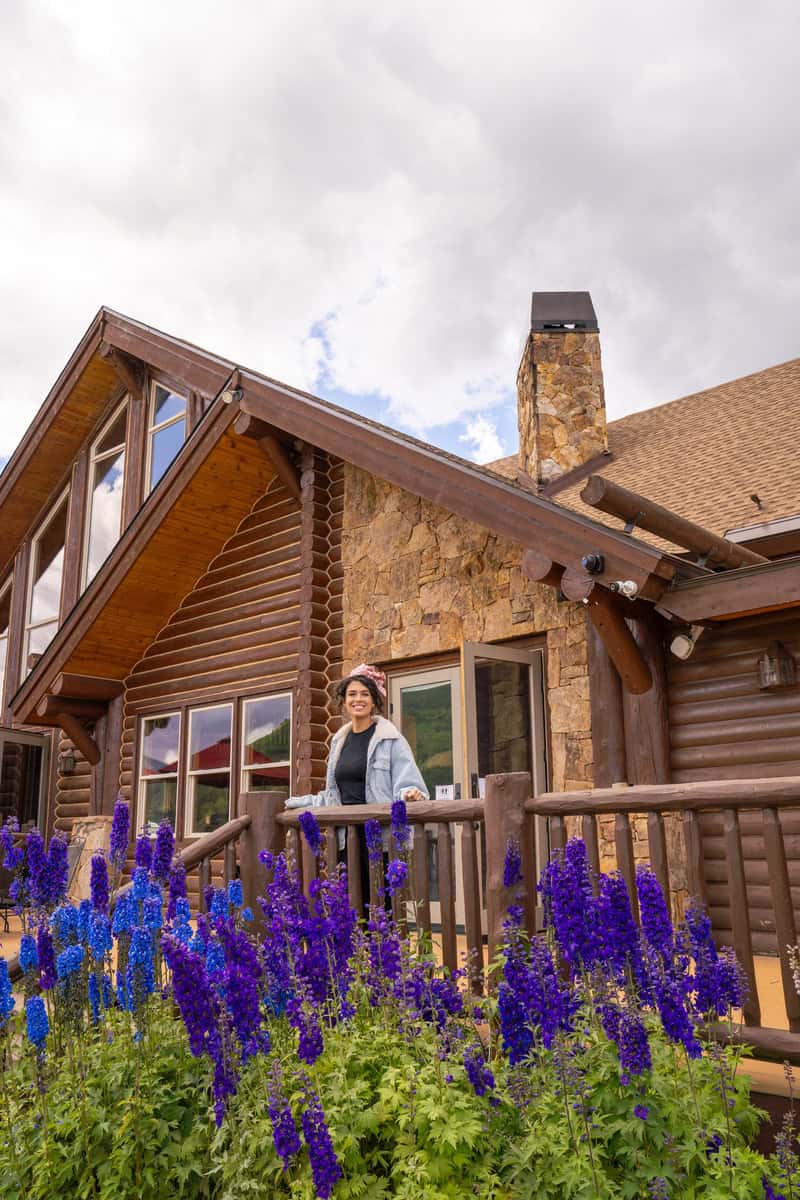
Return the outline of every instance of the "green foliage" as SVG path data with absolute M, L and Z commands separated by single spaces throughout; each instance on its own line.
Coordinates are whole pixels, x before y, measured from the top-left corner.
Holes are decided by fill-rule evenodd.
M 190 1056 L 183 1027 L 166 1004 L 153 1003 L 145 1044 L 133 1043 L 125 1015 L 113 1015 L 89 1037 L 76 1042 L 66 1054 L 50 1056 L 46 1065 L 46 1093 L 39 1090 L 35 1061 L 28 1055 L 18 1056 L 4 1072 L 4 1096 L 0 1114 L 0 1198 L 24 1197 L 28 1200 L 122 1200 L 154 1200 L 166 1196 L 180 1200 L 210 1200 L 212 1194 L 208 1171 L 214 1127 L 208 1100 L 209 1079 L 207 1064 Z

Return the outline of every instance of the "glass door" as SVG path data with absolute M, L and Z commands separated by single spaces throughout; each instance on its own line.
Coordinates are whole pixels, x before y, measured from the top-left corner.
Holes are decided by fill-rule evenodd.
M 531 772 L 533 795 L 547 790 L 547 772 L 543 650 L 536 648 L 523 649 L 509 646 L 463 643 L 462 664 L 466 723 L 467 774 L 470 797 L 483 796 L 486 775 L 525 771 Z M 537 818 L 535 829 L 535 870 L 537 878 L 547 862 L 548 849 L 546 820 Z
M 409 743 L 432 800 L 461 799 L 464 795 L 464 766 L 460 672 L 458 667 L 445 667 L 399 675 L 390 678 L 390 718 Z M 429 838 L 429 878 L 432 924 L 439 925 L 441 918 L 435 845 L 433 839 Z M 463 925 L 463 898 L 457 893 L 456 901 L 456 922 Z M 460 848 L 458 838 L 454 847 L 457 880 L 461 879 Z
M 47 776 L 47 751 L 48 741 L 45 736 L 10 731 L 0 731 L 0 824 L 4 824 L 8 817 L 15 817 L 22 828 L 38 823 L 42 827 L 44 788 Z

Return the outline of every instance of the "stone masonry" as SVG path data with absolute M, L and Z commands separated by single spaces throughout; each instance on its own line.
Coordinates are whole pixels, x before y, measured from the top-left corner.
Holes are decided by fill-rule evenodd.
M 540 633 L 546 636 L 552 786 L 557 790 L 590 787 L 592 758 L 584 608 L 558 601 L 554 589 L 527 581 L 520 569 L 522 549 L 430 503 L 348 465 L 345 469 L 345 499 L 342 541 L 344 576 L 343 616 L 345 669 L 365 660 L 385 664 L 421 655 L 458 651 L 462 641 L 493 642 Z
M 530 332 L 517 376 L 520 469 L 538 484 L 544 485 L 608 450 L 599 333 L 574 331 Z

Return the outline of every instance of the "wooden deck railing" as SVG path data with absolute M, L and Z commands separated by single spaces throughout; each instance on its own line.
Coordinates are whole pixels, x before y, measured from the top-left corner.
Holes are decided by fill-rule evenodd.
M 630 816 L 640 814 L 647 816 L 648 853 L 642 861 L 649 861 L 669 901 L 670 865 L 664 818 L 666 814 L 681 814 L 688 893 L 708 908 L 700 817 L 713 812 L 721 818 L 734 949 L 748 980 L 749 996 L 742 1010 L 747 1029 L 744 1036 L 763 1056 L 800 1062 L 800 1001 L 792 975 L 788 949 L 798 943 L 789 877 L 784 832 L 780 818 L 781 810 L 800 807 L 800 777 L 785 778 L 713 781 L 684 784 L 627 787 L 541 795 L 524 803 L 528 818 L 540 817 L 548 820 L 551 852 L 566 845 L 566 818 L 579 820 L 578 831 L 586 843 L 591 866 L 598 872 L 600 865 L 597 817 L 613 815 L 616 864 L 626 882 L 637 917 L 634 850 Z M 740 815 L 744 810 L 760 813 L 789 1031 L 762 1027 L 751 931 L 751 913 L 748 903 Z

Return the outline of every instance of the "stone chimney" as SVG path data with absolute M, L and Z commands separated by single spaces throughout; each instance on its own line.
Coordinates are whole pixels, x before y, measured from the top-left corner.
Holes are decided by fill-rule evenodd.
M 608 450 L 604 393 L 597 320 L 589 292 L 535 292 L 532 298 L 531 329 L 517 376 L 520 471 L 542 487 Z

